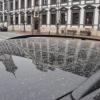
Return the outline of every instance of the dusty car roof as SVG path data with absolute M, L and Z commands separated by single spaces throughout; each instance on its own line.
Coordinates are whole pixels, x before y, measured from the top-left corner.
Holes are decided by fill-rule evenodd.
M 0 74 L 0 79 L 2 80 L 0 86 L 0 94 L 1 100 L 50 100 L 54 100 L 60 96 L 67 93 L 72 91 L 73 90 L 81 84 L 89 77 L 94 74 L 98 69 L 99 71 L 100 53 L 100 43 L 97 41 L 85 40 L 85 41 L 78 39 L 60 39 L 56 38 L 36 37 L 32 37 L 34 38 L 22 39 L 18 39 L 8 40 L 0 42 L 0 63 L 1 67 Z

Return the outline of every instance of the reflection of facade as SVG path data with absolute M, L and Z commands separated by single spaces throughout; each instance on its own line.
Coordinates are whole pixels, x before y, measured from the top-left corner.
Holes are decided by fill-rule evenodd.
M 32 29 L 37 30 L 40 28 L 41 32 L 45 32 L 56 33 L 56 30 L 58 24 L 60 28 L 59 29 L 60 32 L 63 32 L 70 29 L 75 30 L 79 31 L 78 32 L 78 34 L 80 30 L 84 30 L 88 28 L 91 30 L 100 30 L 100 9 L 99 4 L 100 6 L 100 0 L 81 0 L 83 1 L 77 0 L 39 0 L 4 0 L 3 4 L 0 8 L 4 10 L 0 13 L 2 15 L 1 19 L 6 22 L 8 17 L 9 29 L 10 30 L 28 31 L 32 31 Z M 8 9 L 7 7 L 8 4 Z M 9 16 L 8 14 L 9 12 Z
M 90 41 L 72 40 L 64 40 L 64 42 L 61 38 L 61 40 L 57 39 L 50 39 L 42 38 L 44 39 L 36 38 L 31 38 L 33 39 L 21 40 L 22 39 L 16 40 L 12 40 L 15 45 L 16 43 L 25 50 L 28 51 L 29 55 L 29 56 L 33 61 L 33 62 L 37 67 L 40 70 L 46 72 L 44 71 L 48 71 L 48 69 L 53 71 L 54 70 L 57 68 L 62 69 L 60 70 L 68 71 L 81 75 L 85 76 L 89 76 L 96 72 L 98 70 L 99 70 L 100 55 L 99 50 L 100 50 L 99 45 L 100 45 L 99 42 Z
M 69 39 L 66 40 L 54 38 L 29 38 L 27 39 L 20 39 L 8 40 L 3 43 L 1 41 L 0 48 L 0 53 L 3 54 L 8 54 L 12 55 L 19 56 L 32 59 L 33 63 L 36 65 L 37 69 L 38 69 L 45 72 L 49 70 L 53 71 L 57 68 L 58 68 L 65 71 L 73 72 L 73 73 L 88 77 L 89 76 L 96 72 L 96 71 L 100 69 L 99 67 L 100 63 L 100 44 L 99 42 L 91 41 L 86 41 L 74 39 L 75 40 Z M 12 44 L 14 45 L 11 45 Z
M 14 64 L 13 59 L 11 55 L 5 54 L 6 55 L 2 55 L 0 58 L 0 61 L 2 61 L 6 69 L 6 71 L 11 72 L 9 73 L 13 73 L 14 76 L 15 74 L 16 69 L 17 71 L 17 66 Z

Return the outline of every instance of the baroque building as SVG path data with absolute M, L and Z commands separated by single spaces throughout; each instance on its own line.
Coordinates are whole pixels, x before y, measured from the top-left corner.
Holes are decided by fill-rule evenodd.
M 1 26 L 3 25 L 7 26 L 9 30 L 18 31 L 31 31 L 29 32 L 36 31 L 34 32 L 39 31 L 42 33 L 44 33 L 57 34 L 55 33 L 61 34 L 70 32 L 70 30 L 79 34 L 85 31 L 86 30 L 90 30 L 92 33 L 92 35 L 99 35 L 100 27 L 100 0 L 5 0 L 2 2 L 0 2 L 0 20 Z

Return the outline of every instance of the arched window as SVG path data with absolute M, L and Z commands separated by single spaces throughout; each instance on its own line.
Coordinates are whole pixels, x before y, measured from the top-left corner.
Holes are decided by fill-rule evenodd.
M 56 25 L 57 19 L 57 10 L 55 8 L 51 8 L 50 11 L 51 15 L 50 13 L 50 21 L 51 25 Z
M 75 5 L 71 7 L 72 12 L 71 17 L 72 20 L 71 21 L 72 25 L 79 25 L 80 21 L 80 10 L 81 8 L 79 6 Z
M 60 10 L 60 21 L 62 25 L 65 25 L 67 21 L 67 11 L 68 9 L 64 7 L 63 6 Z
M 85 19 L 84 17 L 85 23 L 84 21 L 85 25 L 89 25 L 89 26 L 93 25 L 94 21 L 94 11 L 95 7 L 90 5 L 88 5 L 84 7 L 85 11 Z

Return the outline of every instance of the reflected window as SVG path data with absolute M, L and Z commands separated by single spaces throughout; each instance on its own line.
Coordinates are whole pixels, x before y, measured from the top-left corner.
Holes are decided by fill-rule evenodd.
M 73 0 L 73 2 L 78 2 L 80 0 Z
M 4 15 L 4 21 L 7 22 L 7 15 Z
M 32 1 L 31 0 L 27 0 L 27 8 L 31 8 Z
M 7 10 L 8 6 L 8 1 L 6 0 L 4 0 L 4 10 Z
M 11 0 L 9 1 L 10 5 L 10 11 L 14 10 L 13 9 L 13 0 Z
M 3 6 L 1 5 L 3 5 L 1 1 L 0 3 L 0 11 L 4 10 L 3 9 Z
M 25 7 L 25 0 L 21 0 L 21 9 L 24 9 Z
M 4 15 L 0 14 L 0 22 L 3 22 L 3 16 Z
M 61 3 L 67 3 L 69 1 L 67 0 L 61 0 Z
M 47 5 L 48 0 L 42 0 L 42 5 Z
M 34 6 L 39 6 L 39 0 L 34 0 Z
M 51 3 L 52 5 L 57 3 L 57 0 L 51 0 Z
M 15 9 L 18 10 L 18 6 L 19 8 L 18 4 L 19 6 L 18 2 L 19 4 L 18 0 L 15 0 Z

